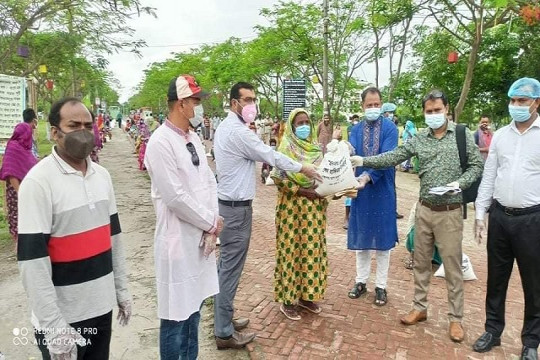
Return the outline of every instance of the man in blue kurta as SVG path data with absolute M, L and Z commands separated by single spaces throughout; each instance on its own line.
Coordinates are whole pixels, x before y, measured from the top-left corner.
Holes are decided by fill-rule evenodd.
M 348 294 L 350 298 L 357 298 L 366 293 L 366 285 L 370 275 L 371 259 L 371 250 L 375 250 L 377 262 L 375 297 L 375 304 L 381 306 L 387 304 L 387 295 L 386 288 L 390 256 L 390 250 L 394 247 L 398 240 L 396 219 L 395 174 L 395 168 L 376 170 L 360 167 L 356 167 L 356 175 L 360 187 L 357 198 L 352 200 L 348 232 L 348 249 L 356 251 L 356 260 L 357 274 L 354 288 Z M 381 94 L 377 88 L 371 87 L 362 92 L 362 104 L 366 118 L 352 129 L 349 141 L 355 149 L 355 155 L 364 156 L 372 156 L 393 150 L 398 144 L 398 131 L 393 122 L 381 115 Z

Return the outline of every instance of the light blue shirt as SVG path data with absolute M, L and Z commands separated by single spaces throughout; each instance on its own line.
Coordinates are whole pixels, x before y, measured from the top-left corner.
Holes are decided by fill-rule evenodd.
M 214 144 L 214 152 L 216 160 L 216 166 L 218 177 L 218 199 L 236 201 L 255 199 L 256 185 L 255 161 L 264 162 L 285 171 L 300 172 L 302 165 L 283 154 L 277 152 L 267 145 L 251 130 L 246 125 L 235 113 L 230 112 L 216 130 Z

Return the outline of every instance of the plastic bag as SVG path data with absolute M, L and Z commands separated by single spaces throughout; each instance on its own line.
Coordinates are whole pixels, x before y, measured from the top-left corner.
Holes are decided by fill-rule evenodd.
M 327 151 L 319 167 L 318 171 L 323 179 L 323 182 L 318 184 L 318 186 L 315 190 L 318 194 L 324 197 L 328 196 L 332 196 L 345 190 L 353 190 L 359 185 L 355 177 L 350 159 L 349 147 L 346 142 L 342 141 L 332 140 L 327 146 Z
M 462 261 L 462 265 L 463 279 L 465 281 L 477 280 L 477 278 L 474 272 L 470 259 L 467 255 L 463 253 Z M 439 277 L 445 277 L 444 264 L 441 264 L 441 265 L 437 271 L 435 272 L 434 276 Z

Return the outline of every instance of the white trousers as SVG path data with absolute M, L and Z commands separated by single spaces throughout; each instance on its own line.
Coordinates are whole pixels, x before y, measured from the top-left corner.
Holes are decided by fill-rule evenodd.
M 376 253 L 376 260 L 377 264 L 376 273 L 376 287 L 386 289 L 390 259 L 390 250 L 384 251 L 374 250 Z M 356 271 L 357 269 L 356 283 L 360 282 L 366 284 L 367 284 L 371 270 L 371 250 L 356 250 Z

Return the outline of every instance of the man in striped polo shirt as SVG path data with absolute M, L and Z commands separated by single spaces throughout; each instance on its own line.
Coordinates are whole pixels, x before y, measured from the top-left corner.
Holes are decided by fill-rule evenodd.
M 36 330 L 36 340 L 44 359 L 108 359 L 111 334 L 112 310 L 115 305 L 119 306 L 118 318 L 121 325 L 127 324 L 131 314 L 131 298 L 127 288 L 127 277 L 122 246 L 120 239 L 120 227 L 111 177 L 105 168 L 91 161 L 89 155 L 94 145 L 93 141 L 92 118 L 87 108 L 77 98 L 66 98 L 52 105 L 49 117 L 52 137 L 56 143 L 51 155 L 39 162 L 28 174 L 21 185 L 19 195 L 19 214 L 18 257 L 20 272 L 32 312 L 32 322 Z

